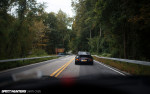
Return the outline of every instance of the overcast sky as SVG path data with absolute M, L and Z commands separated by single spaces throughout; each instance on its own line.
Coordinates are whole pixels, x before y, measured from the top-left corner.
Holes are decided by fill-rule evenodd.
M 74 15 L 72 9 L 71 4 L 71 0 L 37 0 L 38 3 L 42 3 L 45 2 L 47 7 L 45 10 L 47 11 L 45 12 L 53 12 L 57 13 L 60 9 L 64 12 L 69 16 L 72 17 Z

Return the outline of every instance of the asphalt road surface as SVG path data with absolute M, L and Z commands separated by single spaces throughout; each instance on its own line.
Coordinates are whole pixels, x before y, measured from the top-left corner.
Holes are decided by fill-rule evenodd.
M 36 73 L 36 71 L 39 75 L 43 74 L 42 75 L 47 77 L 48 76 L 53 79 L 57 78 L 67 78 L 65 77 L 81 78 L 79 81 L 80 82 L 82 81 L 84 83 L 82 85 L 89 85 L 93 86 L 97 85 L 101 87 L 97 89 L 94 88 L 94 91 L 97 90 L 101 92 L 117 92 L 122 92 L 120 93 L 113 93 L 116 94 L 121 94 L 125 92 L 127 92 L 127 94 L 150 94 L 149 91 L 149 84 L 148 86 L 149 81 L 147 77 L 145 78 L 140 78 L 134 77 L 128 78 L 128 74 L 112 67 L 104 64 L 100 62 L 94 60 L 94 61 L 93 65 L 75 65 L 75 55 L 69 55 L 67 56 L 61 57 L 57 59 L 50 60 L 42 62 L 17 68 L 7 70 L 3 71 L 0 72 L 0 86 L 2 86 L 8 84 L 10 81 L 10 83 L 15 80 L 19 80 L 19 78 L 24 77 L 28 78 L 33 77 L 34 73 Z M 33 82 L 36 83 L 35 85 L 29 82 L 26 83 L 28 84 L 22 85 L 23 84 L 27 82 L 22 83 L 21 82 L 19 86 L 25 86 L 25 87 L 29 85 L 29 88 L 36 85 L 41 86 L 45 86 L 45 84 L 47 85 L 51 88 L 50 82 L 49 81 L 53 81 L 53 80 L 47 80 L 43 84 L 43 80 L 41 79 L 40 78 L 40 82 L 37 83 L 36 80 L 32 79 Z M 95 79 L 96 75 L 105 79 Z M 63 80 L 65 83 L 66 84 L 68 80 Z M 109 78 L 105 78 L 108 74 Z M 18 83 L 14 86 L 18 87 Z M 83 89 L 85 93 L 85 90 L 88 91 L 86 90 L 88 89 Z M 80 85 L 80 84 L 79 82 L 79 86 L 77 85 L 78 88 Z M 52 84 L 52 88 L 53 86 L 55 84 Z M 64 89 L 65 91 L 66 93 L 66 89 Z M 13 78 L 16 77 L 16 79 Z M 89 84 L 87 83 L 88 81 L 89 83 Z M 47 81 L 48 81 L 48 84 L 47 83 Z M 117 79 L 116 77 L 117 75 Z M 94 81 L 93 79 L 94 77 Z
M 75 65 L 75 59 L 74 61 L 75 55 L 67 55 L 69 56 L 60 57 L 60 58 L 47 61 L 42 62 L 35 64 L 25 66 L 17 68 L 11 69 L 5 71 L 1 71 L 0 74 L 0 83 L 7 81 L 12 80 L 12 75 L 16 74 L 20 74 L 31 73 L 39 71 L 42 75 L 46 76 L 50 76 L 59 78 L 66 77 L 76 77 L 87 76 L 100 75 L 100 76 L 107 75 L 119 75 L 125 76 L 125 73 L 117 69 L 115 69 L 107 65 L 105 65 L 102 63 L 94 60 L 94 64 L 92 65 Z

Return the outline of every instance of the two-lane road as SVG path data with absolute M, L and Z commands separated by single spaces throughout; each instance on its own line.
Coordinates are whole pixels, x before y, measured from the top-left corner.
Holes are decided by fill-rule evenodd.
M 92 77 L 92 75 L 121 75 L 125 76 L 125 74 L 117 70 L 97 61 L 96 62 L 95 60 L 93 65 L 75 65 L 75 59 L 74 61 L 75 55 L 67 55 L 69 56 L 61 57 L 57 59 L 46 61 L 39 63 L 25 66 L 8 70 L 0 72 L 0 82 L 2 82 L 6 80 L 11 79 L 11 77 L 13 74 L 17 74 L 17 73 L 21 74 L 26 73 L 31 73 L 36 71 L 40 71 L 44 76 L 51 76 L 60 78 L 68 76 L 71 77 L 90 76 L 89 75 Z

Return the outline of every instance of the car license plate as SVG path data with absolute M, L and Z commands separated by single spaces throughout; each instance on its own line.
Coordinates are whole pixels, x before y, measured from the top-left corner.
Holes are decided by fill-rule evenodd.
M 88 60 L 82 60 L 82 62 L 86 62 Z

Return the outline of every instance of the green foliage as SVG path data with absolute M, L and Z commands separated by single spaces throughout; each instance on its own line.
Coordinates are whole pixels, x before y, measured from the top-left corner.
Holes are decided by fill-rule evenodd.
M 111 54 L 107 53 L 103 53 L 98 56 L 105 57 L 111 57 Z
M 33 49 L 32 52 L 29 57 L 40 56 L 47 56 L 48 55 L 45 50 L 41 49 Z
M 66 51 L 70 50 L 67 48 L 69 48 L 68 46 L 70 41 L 71 35 L 72 34 L 70 29 L 68 29 L 68 27 L 70 24 L 72 20 L 71 18 L 66 15 L 66 13 L 64 13 L 64 12 L 60 10 L 58 13 L 59 14 L 52 13 L 44 14 L 46 15 L 44 23 L 48 28 L 46 28 L 46 33 L 48 40 L 46 50 L 49 54 L 55 54 L 55 49 L 58 48 L 65 48 L 65 52 Z
M 27 56 L 32 49 L 34 49 L 35 45 L 39 44 L 41 39 L 41 37 L 43 41 L 43 37 L 38 36 L 36 35 L 40 33 L 38 32 L 43 32 L 45 28 L 43 25 L 43 22 L 41 22 L 42 17 L 42 15 L 40 19 L 39 15 L 41 15 L 42 11 L 42 7 L 44 7 L 45 6 L 41 4 L 37 4 L 35 0 L 1 0 L 0 3 L 2 6 L 0 10 L 0 32 L 0 59 L 14 58 L 25 57 Z M 12 8 L 16 13 L 17 14 L 13 15 L 10 13 L 9 13 Z M 34 42 L 37 41 L 39 42 Z M 41 33 L 40 35 L 42 35 Z M 37 48 L 39 48 L 38 46 Z M 14 8 L 16 9 L 13 9 Z
M 60 10 L 57 14 L 50 12 L 52 13 L 46 13 L 44 9 L 46 5 L 38 3 L 37 2 L 36 0 L 1 0 L 0 3 L 0 29 L 0 59 L 16 58 L 23 57 L 27 57 L 28 55 L 33 56 L 38 56 L 50 54 L 55 54 L 55 48 L 65 48 L 65 51 L 68 51 L 68 45 L 70 41 L 71 37 L 71 30 L 67 28 L 69 27 L 73 19 L 67 16 L 67 14 Z M 12 14 L 11 11 L 15 11 Z M 33 53 L 32 54 L 32 55 L 29 54 Z
M 150 43 L 149 45 L 150 38 L 147 36 L 150 36 L 149 29 L 150 21 L 148 17 L 149 16 L 150 16 L 149 12 L 150 8 L 150 3 L 146 0 L 116 0 L 81 0 L 77 1 L 76 0 L 72 1 L 72 6 L 74 9 L 76 13 L 75 19 L 73 23 L 73 31 L 76 32 L 76 36 L 80 39 L 75 41 L 80 42 L 81 48 L 80 45 L 78 50 L 87 50 L 93 53 L 101 54 L 104 53 L 109 53 L 114 57 L 145 60 L 150 60 L 149 53 L 150 55 Z M 76 47 L 74 46 L 74 48 L 78 48 Z
M 99 54 L 108 53 L 112 55 L 112 57 L 126 58 L 133 59 L 150 60 L 150 42 L 149 44 L 150 38 L 149 39 L 150 34 L 149 32 L 150 26 L 149 13 L 150 7 L 150 3 L 146 0 L 101 0 L 72 0 L 72 6 L 76 14 L 77 15 L 73 18 L 68 17 L 61 9 L 57 14 L 53 13 L 47 13 L 44 11 L 45 5 L 43 4 L 39 4 L 34 0 L 1 0 L 0 3 L 0 48 L 0 59 L 24 57 L 28 56 L 30 52 L 31 52 L 35 49 L 40 49 L 44 50 L 49 54 L 55 54 L 55 48 L 65 48 L 65 51 L 69 51 L 71 50 L 75 53 L 80 50 L 85 51 L 90 51 L 91 53 L 95 53 Z M 14 9 L 15 13 L 11 15 L 10 10 Z M 70 27 L 72 23 L 72 31 Z

